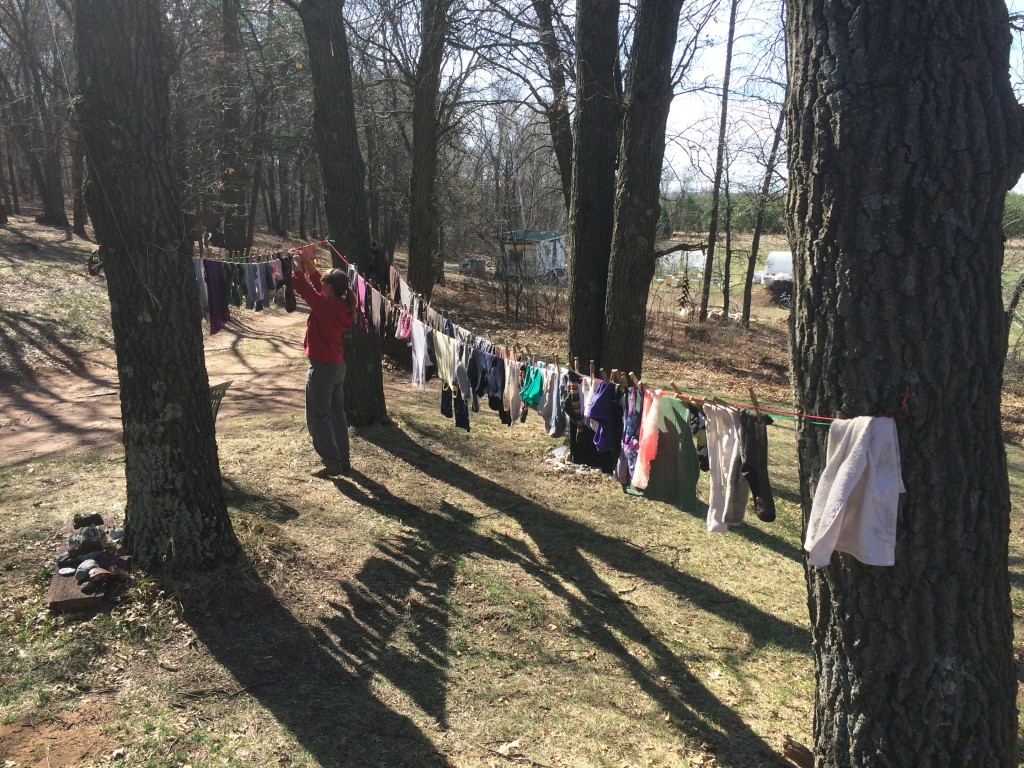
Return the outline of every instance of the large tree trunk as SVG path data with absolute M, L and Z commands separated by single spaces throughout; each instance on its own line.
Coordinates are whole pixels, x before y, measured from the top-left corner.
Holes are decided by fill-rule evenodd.
M 420 51 L 413 88 L 412 122 L 413 126 L 412 161 L 410 180 L 410 199 L 408 265 L 408 281 L 413 290 L 430 299 L 435 276 L 434 258 L 437 239 L 436 206 L 433 199 L 437 172 L 437 152 L 438 124 L 437 103 L 452 0 L 424 0 L 421 4 L 421 20 Z
M 342 252 L 365 276 L 371 273 L 370 242 L 364 181 L 365 171 L 358 143 L 350 57 L 343 15 L 343 4 L 334 0 L 304 0 L 298 8 L 304 27 L 309 55 L 314 96 L 313 137 L 322 172 L 328 230 Z M 354 329 L 346 336 L 346 411 L 352 426 L 362 426 L 386 420 L 380 341 L 377 336 Z
M 1016 687 L 1008 574 L 1009 492 L 1000 421 L 1000 386 L 1007 339 L 1000 292 L 1003 198 L 1021 171 L 1022 118 L 1008 79 L 1009 25 L 1003 0 L 943 0 L 888 3 L 790 0 L 787 27 L 790 89 L 787 109 L 789 186 L 788 214 L 794 248 L 795 316 L 792 346 L 797 410 L 844 417 L 882 413 L 896 406 L 910 387 L 910 417 L 897 423 L 905 488 L 898 525 L 894 567 L 870 567 L 839 553 L 826 568 L 806 568 L 817 687 L 813 745 L 818 768 L 877 766 L 897 768 L 1009 768 L 1017 765 Z M 805 521 L 826 455 L 826 429 L 802 421 L 797 436 Z
M 85 200 L 104 256 L 119 376 L 127 484 L 126 543 L 143 566 L 180 571 L 217 565 L 235 555 L 237 547 L 223 497 L 202 341 L 198 291 L 191 258 L 177 249 L 187 243 L 173 161 L 168 84 L 170 58 L 158 0 L 75 0 L 75 36 L 79 93 L 75 111 L 90 160 Z
M 712 201 L 710 214 L 708 242 L 703 277 L 699 321 L 707 320 L 715 249 L 718 232 L 720 190 L 723 171 L 728 113 L 728 103 L 731 74 L 731 64 L 735 34 L 736 20 L 739 0 L 731 0 L 730 15 L 727 39 L 725 69 L 721 103 L 719 130 L 714 181 L 712 189 Z
M 749 327 L 751 306 L 753 280 L 760 244 L 760 240 L 764 224 L 764 218 L 768 203 L 772 180 L 775 170 L 785 117 L 785 110 L 783 106 L 776 124 L 772 147 L 768 156 L 764 176 L 756 205 L 756 213 L 750 254 L 748 259 L 747 270 L 745 278 L 742 317 L 742 323 L 745 328 Z
M 223 63 L 223 145 L 221 154 L 222 160 L 224 245 L 230 253 L 241 254 L 247 250 L 248 217 L 246 207 L 249 185 L 247 159 L 242 156 L 242 99 L 241 76 L 243 64 L 242 42 L 240 33 L 238 0 L 222 0 L 223 41 L 225 56 Z
M 630 55 L 615 206 L 615 218 L 601 360 L 606 365 L 641 374 L 647 315 L 647 300 L 655 269 L 654 247 L 660 211 L 659 193 L 664 155 L 666 123 L 673 96 L 672 65 L 682 0 L 642 0 L 637 7 L 633 47 Z
M 553 148 L 558 166 L 563 195 L 567 212 L 570 208 L 572 183 L 572 145 L 573 141 L 570 120 L 568 92 L 566 86 L 564 57 L 554 30 L 552 0 L 533 0 L 532 5 L 538 20 L 541 46 L 543 51 L 548 72 L 548 84 L 552 92 L 552 99 L 550 104 L 545 105 L 545 113 L 548 120 Z
M 615 0 L 578 0 L 576 21 L 577 51 L 576 81 L 577 91 L 573 135 L 572 191 L 569 212 L 569 293 L 568 343 L 569 355 L 585 361 L 594 359 L 600 366 L 606 295 L 616 202 L 615 168 L 619 147 L 620 110 L 617 77 L 619 3 Z

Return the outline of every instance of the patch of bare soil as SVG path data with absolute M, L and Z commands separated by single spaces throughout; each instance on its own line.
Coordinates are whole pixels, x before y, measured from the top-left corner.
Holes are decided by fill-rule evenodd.
M 80 370 L 73 373 L 49 373 L 29 382 L 14 382 L 7 386 L 0 400 L 0 453 L 2 466 L 43 458 L 109 448 L 121 441 L 121 414 L 116 365 L 112 349 L 87 355 Z M 227 380 L 232 382 L 221 406 L 220 416 L 241 416 L 265 412 L 268 403 L 282 399 L 301 403 L 304 379 L 296 365 L 304 361 L 302 346 L 305 311 L 289 314 L 277 309 L 259 313 L 244 313 L 216 335 L 205 337 L 206 365 L 211 385 Z
M 86 700 L 78 710 L 56 712 L 46 716 L 31 715 L 0 726 L 0 755 L 5 761 L 4 765 L 31 768 L 54 768 L 79 765 L 83 760 L 111 754 L 116 746 L 101 730 L 101 726 L 111 719 L 113 707 L 103 701 Z

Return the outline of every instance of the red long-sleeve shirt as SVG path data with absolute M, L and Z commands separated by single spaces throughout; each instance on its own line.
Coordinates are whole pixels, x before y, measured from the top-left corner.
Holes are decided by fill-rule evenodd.
M 353 311 L 343 299 L 327 295 L 323 292 L 320 273 L 312 267 L 309 282 L 302 271 L 293 271 L 293 285 L 297 293 L 303 298 L 310 308 L 311 312 L 308 318 L 304 344 L 305 355 L 311 360 L 328 363 L 339 363 L 344 361 L 344 355 L 342 335 L 353 324 L 355 317 Z

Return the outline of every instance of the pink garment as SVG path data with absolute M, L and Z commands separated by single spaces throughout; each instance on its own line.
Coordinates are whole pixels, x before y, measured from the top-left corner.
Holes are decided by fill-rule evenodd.
M 639 444 L 637 460 L 632 480 L 633 487 L 642 490 L 647 487 L 649 480 L 651 463 L 656 455 L 659 440 L 657 424 L 659 405 L 662 394 L 662 390 L 652 390 L 644 400 L 643 411 L 639 433 Z
M 411 337 L 412 333 L 412 319 L 408 312 L 403 310 L 400 315 L 396 331 L 396 339 L 407 339 Z
M 366 288 L 365 281 L 361 274 L 357 274 L 355 278 L 355 291 L 357 299 L 358 309 L 360 318 L 365 322 L 366 314 L 365 300 Z

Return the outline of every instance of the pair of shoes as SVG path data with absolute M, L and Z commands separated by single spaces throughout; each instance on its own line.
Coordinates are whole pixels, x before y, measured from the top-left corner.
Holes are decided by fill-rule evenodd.
M 351 468 L 350 464 L 339 462 L 332 462 L 327 464 L 322 468 L 312 473 L 313 476 L 323 478 L 335 477 L 346 474 Z

